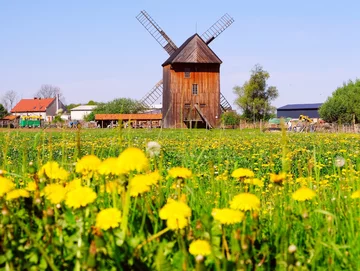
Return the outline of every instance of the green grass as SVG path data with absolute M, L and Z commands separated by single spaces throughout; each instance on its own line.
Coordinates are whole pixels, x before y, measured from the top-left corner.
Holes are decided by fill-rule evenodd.
M 360 136 L 350 134 L 307 134 L 261 133 L 257 130 L 121 130 L 115 129 L 48 132 L 44 131 L 8 130 L 0 131 L 0 169 L 5 170 L 4 176 L 14 182 L 19 189 L 31 181 L 38 180 L 38 170 L 48 161 L 55 160 L 70 173 L 67 182 L 81 176 L 75 172 L 75 163 L 83 156 L 93 154 L 103 160 L 109 157 L 116 157 L 131 145 L 145 151 L 148 142 L 155 141 L 161 145 L 161 155 L 150 160 L 151 171 L 158 170 L 162 177 L 161 182 L 150 191 L 130 200 L 126 235 L 121 227 L 105 231 L 94 230 L 96 214 L 102 209 L 115 206 L 124 213 L 127 186 L 130 176 L 111 177 L 97 176 L 83 182 L 97 192 L 97 200 L 86 207 L 73 210 L 62 203 L 56 207 L 45 198 L 32 192 L 30 198 L 7 201 L 4 195 L 0 200 L 2 210 L 0 228 L 0 268 L 7 270 L 27 269 L 32 270 L 185 270 L 275 270 L 360 270 L 359 221 L 359 199 L 352 199 L 351 194 L 359 189 Z M 256 212 L 246 212 L 246 219 L 241 223 L 221 227 L 211 216 L 212 209 L 229 207 L 229 201 L 236 195 L 245 191 L 256 194 L 261 201 L 260 211 Z M 166 203 L 168 198 L 177 199 L 179 193 L 184 196 L 192 212 L 188 227 L 182 230 L 162 232 L 166 227 L 166 222 L 159 218 L 159 211 Z M 212 247 L 212 254 L 206 257 L 203 262 L 196 262 L 195 257 L 188 252 L 189 245 L 196 239 L 208 240 Z M 257 178 L 264 182 L 264 187 L 252 187 L 230 176 L 236 168 L 247 168 L 252 170 Z M 168 170 L 176 165 L 192 170 L 192 177 L 183 181 L 180 190 L 173 187 L 177 180 L 168 177 Z M 303 202 L 294 201 L 291 194 L 304 184 L 316 192 L 316 198 Z M 101 186 L 113 179 L 123 184 L 125 192 L 119 194 L 103 192 Z M 281 187 L 270 181 L 269 173 L 286 172 L 288 177 Z M 296 253 L 289 253 L 289 245 L 296 245 Z M 337 166 L 336 161 L 344 159 L 345 163 L 342 167 Z M 46 182 L 39 182 L 40 190 L 48 184 Z M 228 257 L 226 251 L 226 242 L 229 248 Z

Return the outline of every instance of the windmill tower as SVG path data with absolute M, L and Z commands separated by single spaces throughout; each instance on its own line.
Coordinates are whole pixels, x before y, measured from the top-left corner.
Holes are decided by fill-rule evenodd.
M 170 56 L 163 64 L 163 79 L 158 82 L 140 101 L 145 107 L 149 107 L 162 96 L 162 100 L 163 128 L 187 127 L 210 128 L 217 126 L 220 115 L 222 111 L 231 110 L 231 106 L 226 99 L 220 92 L 220 66 L 222 62 L 216 54 L 211 49 L 208 45 L 228 27 L 235 21 L 227 13 L 222 17 L 200 36 L 196 33 L 190 37 L 178 48 L 174 43 L 146 11 L 141 11 L 136 18 L 164 49 Z

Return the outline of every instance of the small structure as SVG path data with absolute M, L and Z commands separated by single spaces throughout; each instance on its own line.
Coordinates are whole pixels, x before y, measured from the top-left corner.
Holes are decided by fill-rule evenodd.
M 88 115 L 92 112 L 93 112 L 97 105 L 80 105 L 70 110 L 71 112 L 70 114 L 71 120 L 82 120 Z
M 125 128 L 129 127 L 136 128 L 160 128 L 162 125 L 162 114 L 96 114 L 95 119 L 100 127 L 103 128 L 118 126 L 119 124 L 124 126 Z
M 1 119 L 0 120 L 0 128 L 17 128 L 19 125 L 19 120 L 20 116 L 11 115 L 7 115 L 9 116 L 6 116 Z
M 277 108 L 277 117 L 279 118 L 283 117 L 284 118 L 290 117 L 291 118 L 297 119 L 302 115 L 308 116 L 309 118 L 313 118 L 318 119 L 319 115 L 318 111 L 322 104 L 323 103 L 315 103 L 311 104 L 289 104 L 282 107 Z
M 57 98 L 35 98 L 33 99 L 23 99 L 19 101 L 11 111 L 11 114 L 17 116 L 37 116 L 41 117 L 44 121 L 51 122 L 56 115 L 59 109 L 66 109 L 62 102 Z

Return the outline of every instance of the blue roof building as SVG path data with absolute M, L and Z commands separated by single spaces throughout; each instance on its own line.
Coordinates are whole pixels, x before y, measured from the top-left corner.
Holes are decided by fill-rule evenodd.
M 279 118 L 284 117 L 284 118 L 288 117 L 295 118 L 299 118 L 300 115 L 304 115 L 309 117 L 312 118 L 319 118 L 319 114 L 318 111 L 322 104 L 323 103 L 315 103 L 311 104 L 289 104 L 282 107 L 277 108 L 277 117 Z

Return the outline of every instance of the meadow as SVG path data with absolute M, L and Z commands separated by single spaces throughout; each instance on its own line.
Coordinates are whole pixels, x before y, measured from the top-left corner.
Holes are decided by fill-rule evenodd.
M 55 131 L 37 130 L 0 130 L 0 270 L 9 270 L 360 270 L 359 206 L 360 196 L 360 136 L 356 134 L 300 133 L 263 133 L 253 130 L 165 130 L 106 129 L 100 130 Z

